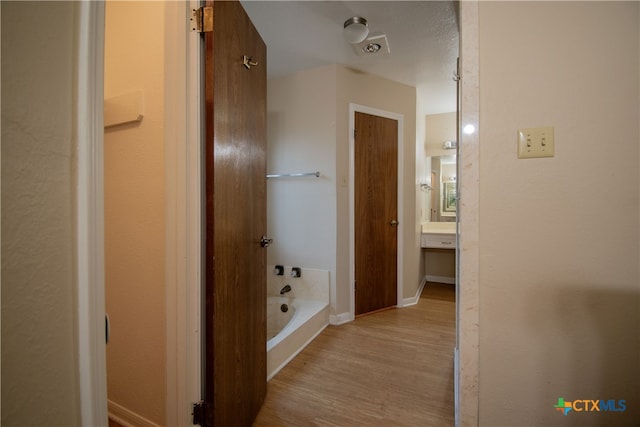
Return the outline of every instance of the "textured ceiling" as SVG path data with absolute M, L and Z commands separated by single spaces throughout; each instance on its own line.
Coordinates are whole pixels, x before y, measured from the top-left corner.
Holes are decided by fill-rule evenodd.
M 241 2 L 268 46 L 268 73 L 270 77 L 280 76 L 305 69 L 336 63 L 416 87 L 428 113 L 454 112 L 456 103 L 455 83 L 452 79 L 458 54 L 458 27 L 455 1 L 352 1 L 348 2 L 330 1 L 243 1 Z M 386 34 L 390 47 L 390 55 L 358 56 L 342 36 L 343 21 L 353 16 L 362 16 L 368 20 L 370 35 Z

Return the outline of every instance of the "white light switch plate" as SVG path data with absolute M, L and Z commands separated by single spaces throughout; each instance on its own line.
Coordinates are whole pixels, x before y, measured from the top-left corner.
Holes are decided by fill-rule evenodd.
M 542 127 L 538 128 L 518 129 L 518 158 L 529 158 L 554 157 L 555 153 L 554 132 L 554 127 Z

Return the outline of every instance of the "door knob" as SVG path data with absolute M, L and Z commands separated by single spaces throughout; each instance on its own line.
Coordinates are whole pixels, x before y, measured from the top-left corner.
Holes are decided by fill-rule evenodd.
M 393 219 L 390 223 L 391 226 L 395 227 L 399 225 L 399 222 L 398 221 L 394 219 L 394 221 Z
M 273 241 L 273 239 L 269 238 L 265 237 L 267 236 L 262 236 L 260 243 L 261 247 L 268 247 Z

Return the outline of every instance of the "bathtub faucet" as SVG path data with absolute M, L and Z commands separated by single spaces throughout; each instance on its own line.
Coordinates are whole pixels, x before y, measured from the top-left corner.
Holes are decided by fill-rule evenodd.
M 291 291 L 292 289 L 290 285 L 285 285 L 280 291 L 280 295 L 284 295 L 286 293 Z

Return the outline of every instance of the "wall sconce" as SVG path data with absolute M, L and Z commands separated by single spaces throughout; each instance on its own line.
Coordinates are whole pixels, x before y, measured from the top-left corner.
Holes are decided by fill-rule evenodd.
M 443 145 L 443 149 L 447 150 L 452 149 L 456 149 L 457 147 L 457 141 L 452 141 L 448 140 L 450 141 L 444 141 Z

